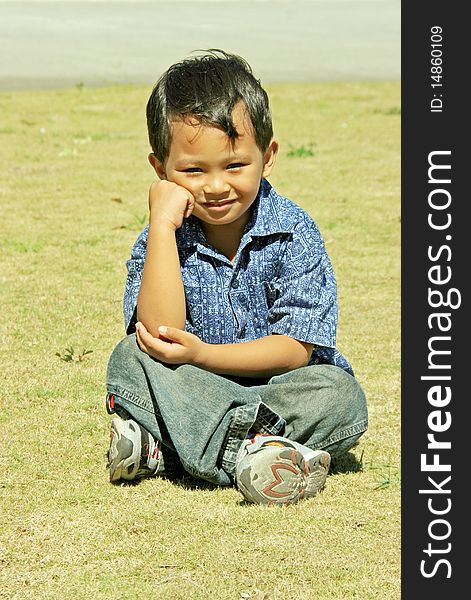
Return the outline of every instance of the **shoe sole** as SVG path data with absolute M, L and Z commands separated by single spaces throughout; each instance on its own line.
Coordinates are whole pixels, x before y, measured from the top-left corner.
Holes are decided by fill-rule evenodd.
M 246 455 L 239 463 L 237 473 L 237 486 L 247 500 L 254 503 L 263 504 L 294 504 L 305 498 L 313 497 L 324 488 L 330 465 L 330 454 L 321 450 L 302 452 L 296 448 L 271 446 L 264 446 L 258 450 Z

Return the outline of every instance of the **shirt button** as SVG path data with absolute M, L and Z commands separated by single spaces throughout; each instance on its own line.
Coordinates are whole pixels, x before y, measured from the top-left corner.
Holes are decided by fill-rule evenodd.
M 232 280 L 231 284 L 232 288 L 233 288 L 235 289 L 239 287 L 239 283 L 238 278 L 237 280 L 236 278 Z

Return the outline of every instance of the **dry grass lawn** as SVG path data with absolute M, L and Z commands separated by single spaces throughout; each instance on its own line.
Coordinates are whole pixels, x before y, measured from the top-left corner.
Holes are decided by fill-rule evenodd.
M 268 86 L 281 150 L 271 183 L 313 214 L 322 232 L 338 278 L 340 311 L 338 346 L 352 363 L 369 399 L 370 429 L 340 467 L 329 476 L 325 491 L 313 500 L 282 509 L 246 505 L 236 489 L 217 489 L 191 480 L 147 480 L 138 485 L 110 486 L 105 466 L 110 421 L 104 411 L 105 372 L 109 353 L 124 334 L 121 307 L 127 255 L 146 218 L 147 190 L 153 175 L 148 163 L 144 110 L 149 87 L 77 88 L 61 91 L 0 93 L 0 299 L 3 313 L 0 325 L 0 470 L 0 597 L 11 599 L 208 599 L 311 600 L 396 599 L 400 597 L 400 327 L 399 82 L 286 85 Z

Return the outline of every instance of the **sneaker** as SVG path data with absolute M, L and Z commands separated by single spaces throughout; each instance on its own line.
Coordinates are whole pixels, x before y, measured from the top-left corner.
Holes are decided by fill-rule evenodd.
M 108 462 L 110 481 L 114 482 L 121 479 L 128 480 L 139 479 L 156 475 L 159 470 L 162 459 L 162 454 L 158 443 L 149 432 L 131 419 L 124 420 L 115 416 L 111 421 L 110 444 L 108 455 Z
M 324 488 L 330 464 L 330 454 L 322 450 L 312 450 L 298 443 L 279 436 L 262 435 L 258 434 L 251 438 L 244 440 L 236 461 L 236 485 L 247 501 L 259 504 L 293 504 L 304 498 L 313 497 Z

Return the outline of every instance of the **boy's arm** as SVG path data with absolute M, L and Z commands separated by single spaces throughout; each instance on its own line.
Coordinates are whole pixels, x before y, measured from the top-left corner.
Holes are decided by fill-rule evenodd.
M 196 336 L 188 332 L 170 327 L 160 327 L 159 333 L 165 340 L 152 336 L 140 322 L 136 327 L 138 343 L 141 349 L 158 360 L 171 364 L 192 364 L 199 367 L 217 374 L 250 377 L 269 377 L 290 371 L 308 364 L 313 348 L 313 344 L 304 343 L 285 335 L 270 335 L 256 340 L 232 344 L 209 344 L 202 341 Z
M 290 371 L 308 364 L 314 345 L 302 342 L 285 335 L 270 335 L 253 341 L 222 345 L 207 344 L 199 366 L 214 373 L 247 377 L 270 377 Z
M 184 289 L 181 275 L 179 258 L 175 235 L 176 230 L 181 226 L 184 217 L 188 217 L 192 212 L 194 204 L 194 198 L 187 190 L 173 183 L 164 180 L 152 183 L 149 193 L 149 226 L 146 255 L 143 272 L 137 303 L 137 317 L 153 336 L 158 336 L 158 326 L 164 323 L 177 328 L 183 328 L 185 324 L 186 310 Z

